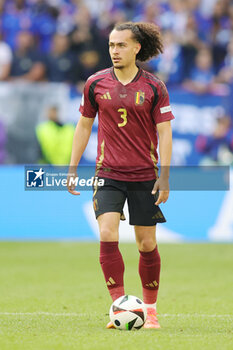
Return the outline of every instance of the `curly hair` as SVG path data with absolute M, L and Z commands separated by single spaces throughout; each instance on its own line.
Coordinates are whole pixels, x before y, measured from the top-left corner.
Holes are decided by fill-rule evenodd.
M 128 22 L 124 23 L 118 24 L 112 29 L 117 31 L 130 30 L 133 35 L 133 39 L 141 44 L 141 48 L 139 52 L 136 57 L 136 59 L 143 62 L 149 59 L 158 55 L 163 52 L 163 45 L 161 35 L 159 29 L 155 24 L 142 22 Z

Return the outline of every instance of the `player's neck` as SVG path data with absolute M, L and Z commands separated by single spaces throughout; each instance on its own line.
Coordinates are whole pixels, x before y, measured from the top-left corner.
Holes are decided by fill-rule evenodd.
M 139 68 L 135 65 L 133 65 L 131 66 L 119 69 L 114 68 L 114 72 L 118 80 L 124 85 L 125 85 L 131 82 L 135 77 L 138 72 Z

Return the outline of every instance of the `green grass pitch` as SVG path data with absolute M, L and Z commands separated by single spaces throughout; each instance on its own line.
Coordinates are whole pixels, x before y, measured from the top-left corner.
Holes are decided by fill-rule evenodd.
M 98 261 L 99 243 L 46 242 L 35 243 L 23 242 L 0 242 L 0 350 L 40 350 L 123 349 L 132 350 L 136 349 L 209 350 L 233 350 L 233 245 L 221 244 L 161 244 L 159 248 L 162 259 L 162 268 L 158 307 L 161 330 L 118 331 L 105 329 L 108 318 L 108 312 L 111 303 Z M 120 244 L 121 250 L 126 263 L 125 280 L 126 293 L 142 297 L 138 269 L 138 252 L 135 244 Z

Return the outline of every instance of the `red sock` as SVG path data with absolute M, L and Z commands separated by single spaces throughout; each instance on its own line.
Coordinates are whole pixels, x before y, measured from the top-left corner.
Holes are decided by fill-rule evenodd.
M 124 264 L 122 256 L 118 247 L 118 242 L 106 242 L 100 241 L 100 262 L 101 266 L 106 282 L 108 289 L 113 301 L 119 297 L 125 294 L 124 291 L 124 284 L 123 280 L 124 270 Z
M 160 270 L 161 263 L 160 256 L 158 251 L 157 246 L 156 247 L 153 251 L 149 252 L 145 252 L 139 251 L 140 253 L 139 266 L 139 274 L 141 279 L 143 291 L 143 299 L 146 304 L 152 304 L 156 302 L 157 298 L 158 290 L 159 286 Z

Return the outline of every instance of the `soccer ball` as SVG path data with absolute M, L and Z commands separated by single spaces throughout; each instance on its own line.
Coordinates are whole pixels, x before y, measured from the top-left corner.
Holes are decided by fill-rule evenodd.
M 110 308 L 110 312 L 109 313 L 110 319 L 113 323 L 116 328 L 122 330 L 127 330 L 140 329 L 146 321 L 147 314 L 147 310 L 145 305 L 142 300 L 135 296 L 129 295 L 123 295 L 114 301 Z

